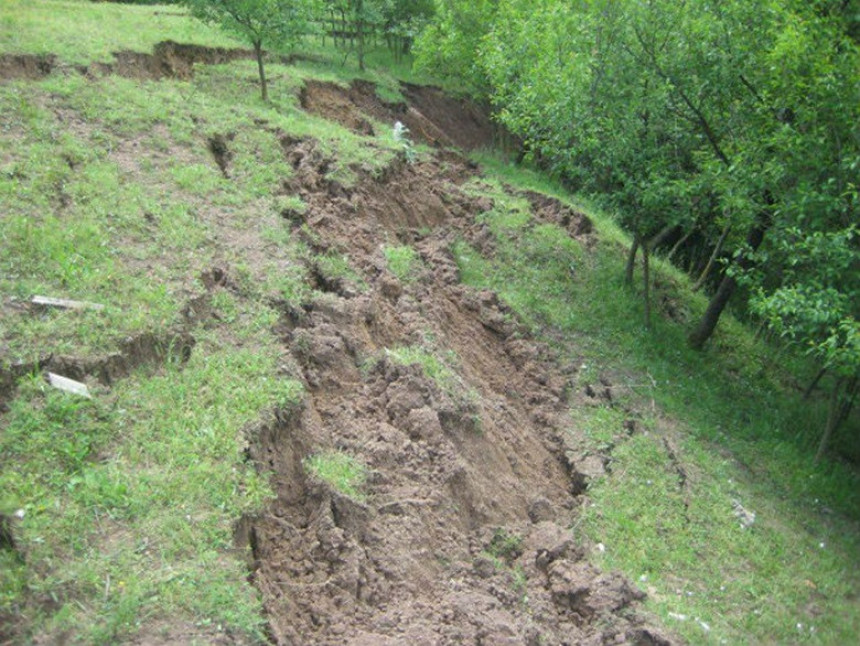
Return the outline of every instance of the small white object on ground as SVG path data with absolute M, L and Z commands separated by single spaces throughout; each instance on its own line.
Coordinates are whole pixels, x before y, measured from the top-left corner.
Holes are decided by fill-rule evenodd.
M 31 300 L 32 304 L 47 307 L 55 307 L 65 309 L 73 309 L 78 310 L 87 309 L 100 310 L 104 309 L 104 305 L 100 304 L 94 303 L 49 297 L 45 296 L 36 295 Z
M 86 384 L 52 373 L 48 373 L 49 380 L 51 385 L 59 390 L 91 399 L 91 395 Z
M 732 506 L 734 511 L 734 515 L 738 518 L 742 529 L 747 529 L 755 523 L 756 517 L 755 513 L 744 508 L 739 500 L 732 500 Z

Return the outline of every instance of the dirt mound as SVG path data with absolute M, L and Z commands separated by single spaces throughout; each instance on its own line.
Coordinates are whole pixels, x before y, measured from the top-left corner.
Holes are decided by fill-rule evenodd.
M 109 64 L 100 63 L 91 65 L 86 71 L 89 75 L 117 74 L 129 78 L 151 80 L 157 80 L 165 78 L 187 80 L 193 76 L 193 65 L 198 64 L 221 64 L 244 59 L 254 59 L 254 51 L 242 49 L 213 48 L 190 44 L 183 44 L 170 41 L 164 41 L 154 46 L 152 54 L 128 51 L 114 52 L 115 63 Z
M 436 131 L 443 133 L 446 138 L 464 150 L 472 150 L 490 146 L 493 141 L 494 129 L 486 111 L 466 99 L 455 99 L 445 94 L 441 89 L 433 87 L 404 84 L 403 90 L 410 107 L 405 123 L 415 132 L 422 132 L 422 122 L 425 118 Z
M 250 454 L 272 478 L 278 496 L 266 514 L 246 522 L 239 533 L 253 551 L 254 580 L 262 591 L 274 642 L 281 644 L 463 644 L 669 643 L 631 612 L 642 594 L 620 575 L 601 573 L 583 559 L 583 549 L 570 531 L 585 478 L 563 453 L 566 411 L 571 376 L 554 366 L 551 349 L 530 339 L 493 292 L 479 292 L 460 285 L 451 246 L 458 238 L 481 240 L 488 232 L 473 223 L 474 214 L 490 206 L 458 189 L 475 171 L 462 161 L 396 162 L 379 178 L 366 178 L 349 191 L 324 179 L 329 163 L 313 141 L 283 139 L 285 154 L 297 172 L 288 189 L 301 195 L 308 206 L 301 220 L 308 243 L 317 252 L 347 252 L 365 288 L 345 281 L 321 282 L 323 291 L 300 311 L 285 306 L 280 331 L 303 375 L 309 392 L 301 410 L 278 411 L 276 418 L 256 431 Z M 320 451 L 340 451 L 357 457 L 368 466 L 367 500 L 349 498 L 307 474 L 303 460 Z M 399 242 L 413 244 L 422 260 L 413 280 L 401 281 L 388 270 L 382 248 Z M 448 376 L 432 378 L 418 365 L 403 365 L 392 350 L 418 346 L 446 363 Z
M 349 129 L 360 134 L 371 136 L 375 134 L 372 125 L 351 98 L 348 91 L 335 84 L 316 81 L 307 81 L 299 95 L 300 104 L 304 110 L 340 124 Z
M 43 55 L 15 55 L 5 54 L 0 56 L 0 80 L 24 79 L 35 80 L 42 78 L 50 74 L 56 65 L 56 58 L 53 54 Z
M 465 150 L 472 150 L 489 146 L 493 143 L 493 126 L 486 112 L 467 100 L 457 100 L 446 96 L 437 88 L 403 84 L 402 89 L 407 101 L 403 103 L 390 103 L 382 101 L 377 95 L 375 84 L 366 81 L 356 80 L 348 88 L 331 83 L 308 81 L 300 93 L 300 103 L 305 110 L 341 124 L 355 132 L 366 135 L 375 135 L 370 118 L 393 127 L 394 121 L 400 121 L 409 128 L 411 135 L 417 140 L 427 144 L 445 147 L 458 147 Z
M 594 227 L 592 222 L 585 214 L 571 208 L 555 198 L 542 194 L 530 191 L 520 193 L 529 200 L 534 214 L 537 219 L 555 224 L 567 230 L 572 236 L 591 244 L 593 240 Z

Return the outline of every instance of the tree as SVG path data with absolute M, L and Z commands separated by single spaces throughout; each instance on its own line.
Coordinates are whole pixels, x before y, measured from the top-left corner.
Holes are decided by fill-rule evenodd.
M 496 12 L 503 0 L 436 0 L 433 18 L 415 42 L 416 68 L 429 70 L 449 82 L 452 87 L 458 87 L 463 92 L 482 100 L 486 98 L 488 90 L 485 76 L 481 68 L 479 55 L 482 40 L 492 28 Z
M 764 292 L 779 288 L 783 267 L 767 257 L 771 237 L 776 245 L 793 226 L 807 232 L 837 232 L 856 219 L 856 202 L 849 189 L 857 168 L 860 72 L 854 3 L 825 0 L 720 0 L 618 2 L 614 0 L 503 0 L 479 3 L 439 0 L 436 19 L 421 40 L 420 60 L 444 69 L 491 98 L 498 119 L 525 142 L 529 157 L 575 190 L 589 192 L 614 211 L 633 239 L 626 273 L 630 283 L 639 250 L 647 273 L 648 253 L 675 234 L 683 240 L 702 285 L 716 284 L 709 306 L 689 338 L 692 346 L 701 349 L 713 332 L 724 309 L 739 290 L 738 275 L 758 273 Z
M 314 8 L 316 3 L 311 0 L 180 0 L 198 19 L 217 25 L 252 45 L 258 66 L 262 99 L 268 101 L 268 87 L 264 64 L 264 54 L 263 45 L 294 45 L 301 36 L 309 31 Z

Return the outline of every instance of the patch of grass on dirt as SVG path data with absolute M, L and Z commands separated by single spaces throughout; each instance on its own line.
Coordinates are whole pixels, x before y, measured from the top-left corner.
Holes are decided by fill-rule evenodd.
M 341 452 L 326 452 L 310 456 L 304 462 L 305 466 L 309 473 L 329 484 L 335 490 L 349 497 L 359 501 L 366 501 L 366 495 L 362 489 L 367 479 L 367 466 L 352 456 Z
M 405 283 L 411 283 L 416 281 L 423 266 L 420 256 L 413 247 L 407 245 L 395 246 L 386 245 L 383 250 L 389 270 L 400 280 Z
M 497 528 L 486 550 L 488 554 L 496 558 L 501 559 L 507 562 L 511 562 L 517 558 L 522 554 L 522 546 L 523 540 L 522 536 L 512 533 L 502 528 Z
M 434 338 L 425 338 L 423 345 L 410 345 L 385 350 L 385 354 L 395 363 L 406 366 L 416 365 L 420 367 L 424 376 L 433 381 L 439 388 L 451 398 L 461 412 L 465 414 L 468 426 L 475 432 L 480 433 L 482 429 L 482 422 L 479 410 L 480 394 L 455 370 L 459 363 L 459 358 L 453 350 L 443 352 L 436 348 Z
M 789 369 L 805 375 L 801 363 L 783 353 L 776 361 L 773 348 L 753 338 L 743 326 L 726 316 L 710 349 L 701 354 L 686 349 L 686 326 L 661 312 L 651 332 L 643 327 L 641 298 L 623 285 L 623 235 L 597 210 L 589 212 L 600 235 L 596 249 L 588 252 L 552 225 L 532 225 L 486 183 L 497 208 L 483 216 L 497 239 L 495 256 L 485 257 L 462 241 L 454 249 L 464 283 L 496 291 L 537 334 L 548 339 L 566 360 L 589 366 L 580 373 L 580 390 L 600 376 L 612 384 L 613 403 L 575 410 L 573 426 L 586 432 L 590 450 L 609 457 L 611 473 L 589 485 L 591 503 L 580 522 L 588 537 L 607 546 L 599 560 L 604 567 L 619 568 L 649 592 L 649 606 L 691 643 L 795 642 L 842 643 L 860 630 L 856 591 L 860 585 L 854 565 L 859 557 L 858 518 L 860 487 L 856 473 L 838 463 L 813 466 L 811 449 L 824 422 L 825 402 L 801 402 Z M 704 299 L 690 294 L 685 277 L 664 263 L 656 262 L 657 302 L 663 292 L 684 302 L 690 322 L 704 309 Z M 758 514 L 750 530 L 742 530 L 731 506 L 734 500 Z M 623 426 L 632 415 L 638 430 L 631 438 Z M 516 183 L 516 174 L 506 170 L 505 181 Z M 535 188 L 527 175 L 519 187 Z
M 335 252 L 330 252 L 323 254 L 313 254 L 310 259 L 315 270 L 319 277 L 324 283 L 323 287 L 327 289 L 336 285 L 347 284 L 361 290 L 367 289 L 367 285 L 364 280 L 352 266 L 347 255 Z
M 427 350 L 420 346 L 413 345 L 386 350 L 386 355 L 396 363 L 406 366 L 419 365 L 425 376 L 433 381 L 444 391 L 450 391 L 458 381 L 458 376 L 449 366 L 447 362 L 440 359 L 436 353 Z

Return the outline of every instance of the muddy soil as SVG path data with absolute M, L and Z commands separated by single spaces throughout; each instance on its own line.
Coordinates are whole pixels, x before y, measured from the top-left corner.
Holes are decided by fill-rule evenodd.
M 564 452 L 570 391 L 574 374 L 555 365 L 552 349 L 533 340 L 494 293 L 461 286 L 451 247 L 461 237 L 480 249 L 492 248 L 492 236 L 474 217 L 492 206 L 491 199 L 468 197 L 459 186 L 477 172 L 473 165 L 449 154 L 414 165 L 398 158 L 379 178 L 366 177 L 349 189 L 324 178 L 331 163 L 313 140 L 283 140 L 284 152 L 297 173 L 284 190 L 301 196 L 309 208 L 293 225 L 315 252 L 347 253 L 360 280 L 317 280 L 317 296 L 300 310 L 285 306 L 279 331 L 307 383 L 307 396 L 301 409 L 279 411 L 276 421 L 258 428 L 250 455 L 272 476 L 278 498 L 266 513 L 244 522 L 238 536 L 253 549 L 253 579 L 263 594 L 273 642 L 280 644 L 668 644 L 668 640 L 635 611 L 644 594 L 619 574 L 600 572 L 584 558 L 589 546 L 572 530 L 587 478 Z M 308 475 L 302 460 L 327 449 L 352 454 L 370 468 L 365 500 L 351 499 Z M 553 199 L 530 194 L 537 218 L 559 223 L 586 245 L 592 232 L 589 220 Z M 439 355 L 458 376 L 441 384 L 426 376 L 419 365 L 401 366 L 386 350 L 418 345 Z M 402 282 L 387 269 L 384 245 L 413 244 L 423 263 L 414 280 Z M 366 118 L 355 102 L 346 111 L 343 95 L 319 83 L 305 95 L 321 102 L 314 110 L 355 120 Z
M 244 59 L 254 59 L 253 50 L 216 48 L 166 41 L 156 44 L 151 54 L 131 51 L 114 52 L 114 63 L 95 63 L 77 68 L 79 72 L 91 77 L 112 74 L 143 80 L 175 79 L 186 80 L 193 78 L 194 64 L 221 64 Z M 12 55 L 0 55 L 0 81 L 16 79 L 37 80 L 49 75 L 59 67 L 64 70 L 68 67 L 59 65 L 55 55 Z
M 372 119 L 390 128 L 398 120 L 408 127 L 412 138 L 416 141 L 440 147 L 456 147 L 468 151 L 492 146 L 495 131 L 487 112 L 469 101 L 451 98 L 437 88 L 402 83 L 401 90 L 407 101 L 394 103 L 382 101 L 377 95 L 375 85 L 366 81 L 356 80 L 347 88 L 336 84 L 309 80 L 300 93 L 300 103 L 305 110 L 337 122 L 355 132 L 366 135 L 375 135 Z
M 50 74 L 56 64 L 56 58 L 53 54 L 45 55 L 26 55 L 2 54 L 0 58 L 0 81 L 10 79 L 18 79 L 37 80 Z

